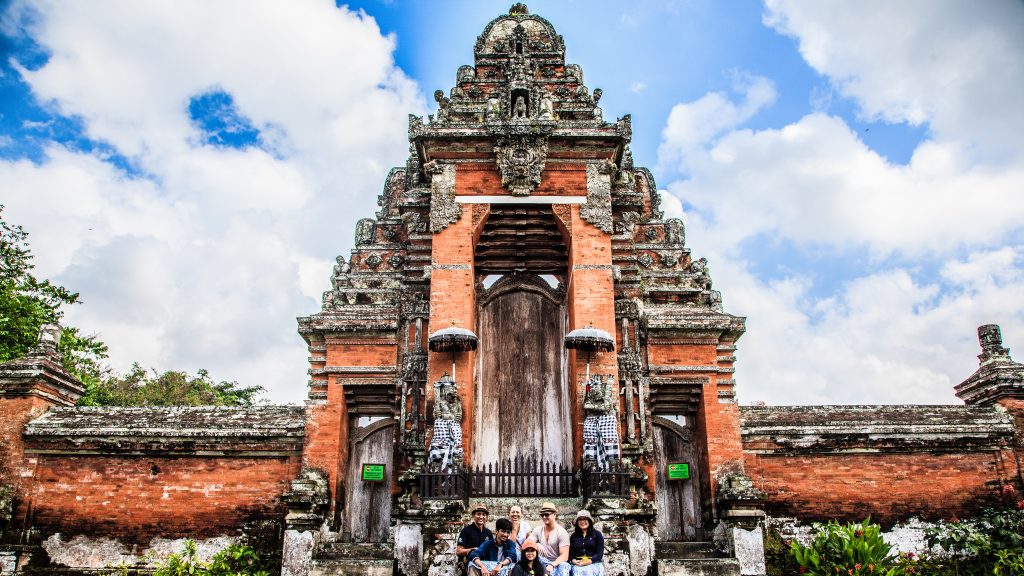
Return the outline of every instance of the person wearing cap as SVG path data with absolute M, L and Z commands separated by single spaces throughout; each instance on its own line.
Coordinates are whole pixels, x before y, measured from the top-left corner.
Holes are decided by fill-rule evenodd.
M 580 510 L 574 521 L 574 531 L 570 538 L 570 547 L 569 556 L 572 567 L 572 575 L 577 576 L 604 576 L 604 567 L 602 562 L 604 550 L 604 538 L 600 531 L 594 529 L 592 515 L 586 510 Z
M 486 540 L 477 548 L 468 555 L 468 570 L 470 575 L 491 576 L 504 576 L 508 574 L 512 565 L 518 560 L 515 541 L 511 539 L 512 529 L 512 524 L 508 519 L 500 518 L 495 523 L 494 538 Z
M 485 525 L 489 516 L 489 512 L 487 508 L 480 503 L 473 507 L 471 512 L 472 518 L 472 522 L 463 528 L 459 534 L 456 543 L 456 556 L 461 560 L 466 559 L 469 554 L 475 550 L 485 541 L 489 539 L 493 539 L 493 535 L 489 529 Z
M 569 555 L 569 534 L 557 521 L 557 509 L 553 503 L 545 502 L 539 510 L 542 521 L 542 525 L 534 529 L 529 539 L 536 543 L 541 562 L 545 565 L 545 574 L 555 576 L 568 576 L 570 572 Z
M 527 540 L 522 545 L 520 559 L 511 572 L 511 576 L 543 576 L 545 573 L 545 568 L 539 557 L 537 544 L 531 540 Z

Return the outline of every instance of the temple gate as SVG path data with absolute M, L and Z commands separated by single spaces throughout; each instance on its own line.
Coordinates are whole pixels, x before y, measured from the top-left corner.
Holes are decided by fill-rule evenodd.
M 311 376 L 304 465 L 325 476 L 328 529 L 337 545 L 364 547 L 342 553 L 365 571 L 379 562 L 380 574 L 389 573 L 391 553 L 397 554 L 399 573 L 449 574 L 455 560 L 445 542 L 469 500 L 494 499 L 496 506 L 519 500 L 529 515 L 536 512 L 532 498 L 558 498 L 569 512 L 586 506 L 598 516 L 610 544 L 607 563 L 639 575 L 651 568 L 651 554 L 640 552 L 654 542 L 702 541 L 718 523 L 734 530 L 760 512 L 743 497 L 720 498 L 719 487 L 743 479 L 743 457 L 732 377 L 735 343 L 744 330 L 744 319 L 724 313 L 705 260 L 690 257 L 681 220 L 664 219 L 652 173 L 632 165 L 630 116 L 607 122 L 599 105 L 603 92 L 586 86 L 580 66 L 566 63 L 564 41 L 547 21 L 518 4 L 486 26 L 474 48 L 475 65 L 460 67 L 452 90 L 434 92 L 438 110 L 427 118 L 409 117 L 409 160 L 388 175 L 375 219 L 360 220 L 351 258 L 339 258 L 320 313 L 299 320 L 299 331 L 310 344 Z M 385 502 L 367 487 L 354 468 L 384 457 L 392 498 Z M 671 575 L 673 549 L 664 549 L 659 571 Z M 393 425 L 366 428 L 366 417 L 388 419 Z M 686 464 L 687 478 L 669 475 L 669 466 Z M 382 516 L 388 515 L 388 547 L 372 548 L 386 536 Z

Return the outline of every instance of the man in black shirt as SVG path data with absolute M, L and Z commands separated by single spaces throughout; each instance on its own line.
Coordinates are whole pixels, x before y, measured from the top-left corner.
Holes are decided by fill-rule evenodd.
M 456 554 L 459 559 L 460 564 L 464 562 L 468 554 L 473 551 L 486 540 L 493 538 L 492 532 L 485 526 L 489 515 L 488 509 L 481 504 L 477 504 L 472 510 L 472 522 L 466 526 L 460 531 L 456 544 Z

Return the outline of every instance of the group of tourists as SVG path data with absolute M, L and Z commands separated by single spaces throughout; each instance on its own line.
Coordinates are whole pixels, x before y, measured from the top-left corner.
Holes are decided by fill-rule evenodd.
M 604 537 L 594 526 L 593 518 L 587 510 L 577 512 L 573 525 L 575 529 L 571 535 L 557 521 L 558 510 L 554 504 L 546 501 L 540 508 L 541 525 L 533 529 L 524 518 L 521 506 L 511 506 L 508 518 L 500 518 L 495 522 L 493 534 L 486 525 L 490 511 L 480 503 L 471 510 L 472 522 L 460 531 L 456 545 L 456 556 L 465 559 L 469 574 L 473 576 L 603 576 Z

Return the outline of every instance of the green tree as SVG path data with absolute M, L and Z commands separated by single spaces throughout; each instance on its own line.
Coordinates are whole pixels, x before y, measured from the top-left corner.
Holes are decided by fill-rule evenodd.
M 80 303 L 79 294 L 48 280 L 39 280 L 32 273 L 34 266 L 28 243 L 28 234 L 21 226 L 8 223 L 3 217 L 3 206 L 0 204 L 0 363 L 24 356 L 36 345 L 40 327 L 47 323 L 58 323 L 63 315 L 62 306 Z M 62 332 L 60 350 L 64 367 L 84 381 L 88 385 L 97 383 L 104 375 L 103 360 L 107 358 L 107 348 L 95 335 L 83 336 L 76 327 L 65 327 Z
M 242 387 L 235 381 L 215 382 L 206 371 L 201 369 L 194 376 L 182 371 L 167 371 L 160 373 L 155 370 L 147 371 L 136 363 L 129 372 L 123 375 L 111 374 L 90 388 L 79 404 L 83 405 L 124 406 L 191 406 L 206 405 L 229 406 L 248 406 L 253 404 L 264 388 L 260 386 Z
M 148 372 L 135 363 L 127 374 L 120 375 L 107 368 L 108 348 L 96 335 L 83 335 L 77 327 L 63 327 L 58 349 L 61 354 L 63 367 L 86 384 L 86 395 L 79 401 L 80 405 L 133 406 L 211 405 L 232 406 L 251 405 L 264 390 L 261 386 L 242 387 L 236 382 L 215 382 L 204 369 L 193 375 L 181 371 Z M 63 315 L 62 306 L 80 303 L 79 294 L 48 280 L 39 280 L 31 273 L 34 267 L 28 241 L 28 233 L 19 225 L 11 224 L 3 219 L 3 206 L 0 204 L 0 363 L 25 356 L 36 346 L 41 325 L 49 323 L 58 323 Z

